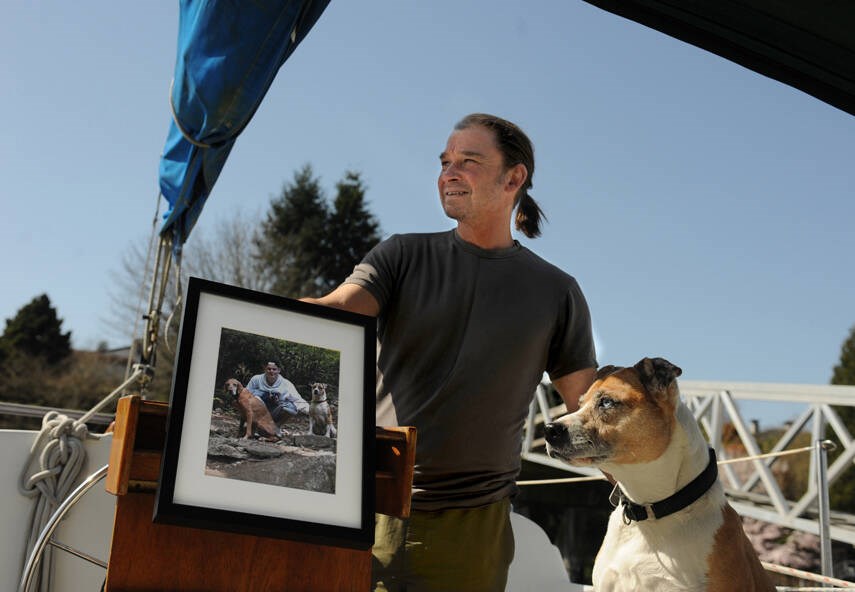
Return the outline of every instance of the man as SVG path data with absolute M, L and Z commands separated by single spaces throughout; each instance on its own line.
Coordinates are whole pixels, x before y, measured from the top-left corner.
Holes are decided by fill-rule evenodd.
M 528 193 L 534 170 L 533 147 L 518 126 L 492 115 L 472 114 L 457 123 L 440 157 L 439 194 L 444 212 L 458 223 L 455 230 L 432 234 L 395 235 L 375 247 L 340 287 L 322 298 L 305 300 L 378 317 L 378 424 L 383 425 L 412 425 L 418 430 L 411 518 L 405 521 L 378 514 L 373 555 L 375 590 L 503 591 L 514 546 L 509 514 L 520 462 L 522 428 L 533 394 L 546 369 L 571 412 L 578 407 L 578 398 L 594 380 L 596 364 L 588 306 L 575 280 L 513 240 L 510 228 L 511 215 L 516 207 L 516 228 L 531 238 L 539 235 L 541 210 Z
M 280 423 L 285 413 L 293 417 L 299 413 L 308 414 L 309 404 L 299 394 L 295 386 L 289 381 L 281 376 L 279 366 L 274 362 L 268 362 L 263 373 L 253 376 L 248 383 L 246 388 L 265 403 L 274 421 Z

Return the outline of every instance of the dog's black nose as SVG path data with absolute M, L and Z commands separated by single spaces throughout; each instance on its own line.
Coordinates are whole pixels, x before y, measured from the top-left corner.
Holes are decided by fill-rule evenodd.
M 547 442 L 553 445 L 556 445 L 566 438 L 568 430 L 564 424 L 560 423 L 550 423 L 545 425 L 545 437 Z

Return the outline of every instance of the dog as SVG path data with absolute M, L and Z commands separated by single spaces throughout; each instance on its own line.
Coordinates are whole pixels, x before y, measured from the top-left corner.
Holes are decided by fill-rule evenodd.
M 263 401 L 254 395 L 235 378 L 228 378 L 224 384 L 224 389 L 233 402 L 240 415 L 240 422 L 238 430 L 239 438 L 243 433 L 242 439 L 251 439 L 256 429 L 261 435 L 261 439 L 272 442 L 280 440 L 282 435 L 279 427 L 273 419 L 269 411 Z
M 336 437 L 336 428 L 332 424 L 332 419 L 330 407 L 327 401 L 326 387 L 329 385 L 323 383 L 310 383 L 312 395 L 308 414 L 309 420 L 308 434 L 320 435 L 332 438 Z
M 606 534 L 594 563 L 592 583 L 598 592 L 648 591 L 771 592 L 775 590 L 743 530 L 739 516 L 727 502 L 718 475 L 714 452 L 709 448 L 692 413 L 680 398 L 676 379 L 683 371 L 663 358 L 644 358 L 632 367 L 605 366 L 597 372 L 596 379 L 580 400 L 580 409 L 545 426 L 548 455 L 573 465 L 597 467 L 616 482 L 611 501 L 616 506 L 609 520 Z

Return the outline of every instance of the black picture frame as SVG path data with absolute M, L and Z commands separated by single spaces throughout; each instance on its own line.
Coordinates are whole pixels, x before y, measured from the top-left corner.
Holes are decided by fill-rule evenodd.
M 186 291 L 167 421 L 167 432 L 153 515 L 154 522 L 367 550 L 373 544 L 374 530 L 376 318 L 206 280 L 190 277 Z M 283 440 L 274 443 L 242 438 L 237 431 L 228 432 L 237 408 L 219 382 L 229 361 L 242 354 L 260 361 L 258 350 L 293 352 L 294 360 L 276 360 L 285 378 L 297 361 L 315 355 L 327 377 L 334 376 L 337 355 L 338 383 L 326 385 L 335 390 L 334 419 L 337 434 L 332 437 L 300 432 L 301 414 L 286 417 L 296 429 L 282 428 Z M 297 469 L 288 464 L 275 465 L 277 458 L 261 462 L 251 455 L 241 463 L 241 473 L 232 465 L 218 461 L 231 444 L 238 457 L 249 449 L 276 453 L 275 447 L 287 452 L 317 442 L 334 446 L 333 487 L 299 480 Z M 302 451 L 314 464 L 299 474 L 330 473 L 328 453 Z M 222 448 L 212 448 L 221 431 L 225 440 Z M 296 387 L 301 397 L 306 400 L 305 388 Z M 259 363 L 251 371 L 264 372 Z

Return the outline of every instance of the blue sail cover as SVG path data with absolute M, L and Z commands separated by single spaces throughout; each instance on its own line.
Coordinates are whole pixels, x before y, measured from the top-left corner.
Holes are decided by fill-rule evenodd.
M 188 237 L 215 183 L 238 136 L 250 121 L 282 65 L 316 22 L 330 0 L 256 0 L 249 2 L 234 0 L 180 0 L 180 11 L 177 56 L 171 95 L 173 116 L 160 165 L 160 192 L 169 203 L 161 233 L 173 232 L 174 247 L 177 251 Z

